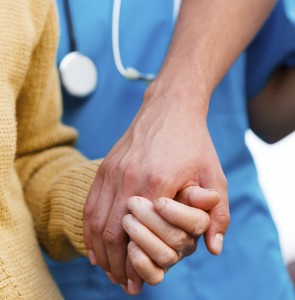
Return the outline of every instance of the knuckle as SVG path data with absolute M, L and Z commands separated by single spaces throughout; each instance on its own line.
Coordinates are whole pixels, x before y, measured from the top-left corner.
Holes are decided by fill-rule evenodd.
M 84 220 L 89 220 L 91 218 L 93 210 L 91 206 L 90 205 L 86 203 L 83 210 L 83 216 Z
M 191 231 L 194 236 L 199 236 L 201 235 L 208 229 L 210 221 L 209 215 L 206 213 L 202 213 L 202 214 L 197 217 L 199 218 L 196 218 L 192 219 L 191 228 L 192 228 Z
M 176 250 L 180 250 L 184 248 L 186 245 L 190 244 L 190 240 L 192 239 L 185 231 L 179 230 L 175 233 L 176 232 L 173 232 L 173 236 L 171 237 L 171 241 L 169 244 L 172 248 Z
M 166 185 L 167 180 L 163 174 L 159 172 L 153 171 L 154 172 L 149 172 L 146 177 L 147 183 L 150 188 L 155 189 L 157 188 L 158 189 Z
M 181 258 L 187 256 L 191 254 L 196 250 L 197 246 L 197 238 L 195 238 L 191 237 L 190 242 L 185 245 L 184 246 L 181 250 L 180 252 L 179 250 L 179 258 Z
M 117 234 L 110 230 L 104 230 L 103 235 L 103 239 L 105 242 L 106 243 L 110 245 L 114 245 L 119 243 L 119 238 Z
M 211 218 L 213 224 L 214 221 L 214 227 L 216 227 L 216 230 L 220 231 L 221 233 L 225 233 L 230 223 L 230 213 L 228 207 L 224 206 L 221 206 L 216 212 L 212 213 Z
M 171 266 L 175 264 L 178 260 L 178 256 L 176 252 L 171 249 L 172 250 L 166 250 L 163 254 L 158 257 L 158 263 L 162 268 L 166 268 Z
M 180 251 L 178 252 L 179 260 L 181 260 L 181 259 L 194 253 L 197 247 L 197 243 L 196 242 L 191 245 L 184 248 Z
M 224 228 L 225 226 L 225 230 L 226 230 L 230 223 L 230 215 L 229 213 L 225 213 L 223 214 L 218 214 L 217 217 L 219 223 L 222 224 L 223 224 Z
M 103 231 L 104 224 L 102 223 L 98 217 L 93 217 L 92 219 L 91 217 L 90 225 L 90 229 L 93 234 L 97 235 L 101 235 Z
M 137 168 L 131 163 L 129 163 L 129 164 L 125 166 L 121 166 L 120 168 L 123 175 L 123 184 L 129 184 L 135 181 L 137 177 Z
M 197 239 L 193 239 L 191 244 L 184 249 L 183 250 L 181 253 L 181 257 L 189 256 L 190 255 L 196 251 L 197 247 Z

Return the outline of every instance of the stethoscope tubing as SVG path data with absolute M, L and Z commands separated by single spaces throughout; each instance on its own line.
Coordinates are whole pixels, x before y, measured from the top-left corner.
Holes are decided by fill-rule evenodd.
M 82 97 L 87 96 L 95 90 L 97 86 L 97 78 L 98 78 L 96 66 L 90 58 L 80 53 L 77 48 L 77 42 L 73 22 L 70 4 L 70 0 L 64 0 L 64 5 L 66 21 L 68 30 L 70 51 L 60 63 L 60 68 L 61 80 L 64 86 L 69 93 L 75 95 L 73 96 Z M 128 67 L 124 67 L 121 57 L 119 40 L 120 17 L 122 0 L 113 0 L 112 25 L 112 46 L 114 61 L 117 71 L 125 78 L 131 80 L 142 80 L 148 83 L 154 80 L 157 74 L 149 73 L 145 74 L 130 66 Z M 176 20 L 179 10 L 181 4 L 181 0 L 174 0 L 173 15 L 173 22 Z M 81 77 L 83 72 L 84 70 L 84 77 L 87 77 L 92 84 L 88 84 L 88 82 Z M 79 80 L 81 82 L 81 87 L 79 90 Z M 72 73 L 76 71 L 76 76 Z M 86 73 L 90 71 L 90 75 Z M 82 86 L 83 81 L 85 86 Z

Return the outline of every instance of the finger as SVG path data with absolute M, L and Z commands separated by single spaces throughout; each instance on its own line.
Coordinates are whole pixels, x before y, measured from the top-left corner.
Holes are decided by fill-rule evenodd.
M 107 272 L 106 273 L 106 274 L 110 281 L 114 284 L 118 284 L 117 280 L 115 278 L 111 273 Z
M 92 248 L 93 249 L 88 252 L 89 254 L 89 258 L 92 265 L 98 265 L 106 272 L 111 272 L 111 268 L 110 267 L 106 249 L 104 244 L 102 240 L 102 232 L 101 232 L 96 229 L 95 230 L 92 226 L 92 244 L 93 244 Z M 104 224 L 100 225 L 95 221 L 93 221 L 94 226 L 96 226 L 100 228 L 104 226 Z
M 83 230 L 84 240 L 85 244 L 88 249 L 92 249 L 92 243 L 90 225 L 90 220 L 92 216 L 95 205 L 100 193 L 102 184 L 102 181 L 97 172 L 89 192 L 87 196 L 83 211 Z
M 124 217 L 122 223 L 124 228 L 128 234 L 131 239 L 145 252 L 156 264 L 162 268 L 166 268 L 171 266 L 175 264 L 179 259 L 177 253 L 170 247 L 166 244 L 158 237 L 151 231 L 137 220 L 137 218 L 130 214 Z
M 83 213 L 83 232 L 84 240 L 86 247 L 88 250 L 88 257 L 92 265 L 96 265 L 97 263 L 96 257 L 94 252 L 93 250 L 92 227 L 91 222 L 94 221 L 93 218 L 96 202 L 99 198 L 103 183 L 103 179 L 100 175 L 100 169 L 99 169 L 95 177 L 89 192 L 84 206 Z
M 130 241 L 128 245 L 128 255 L 133 266 L 136 271 L 141 277 L 145 282 L 151 285 L 155 285 L 159 283 L 163 280 L 164 276 L 164 272 L 162 268 L 161 268 L 153 262 L 149 256 L 140 248 L 138 246 L 134 241 Z
M 126 285 L 127 281 L 125 266 L 127 255 L 128 237 L 122 226 L 122 217 L 128 213 L 126 205 L 126 201 L 120 200 L 119 201 L 118 196 L 116 196 L 103 233 L 103 239 L 105 248 L 107 252 L 108 261 L 110 266 L 110 271 L 119 283 Z
M 217 191 L 213 190 L 205 189 L 198 186 L 189 186 L 182 191 L 178 193 L 175 199 L 180 202 L 187 205 L 207 211 L 211 210 L 214 207 L 219 203 L 221 199 L 220 195 Z
M 198 237 L 208 230 L 210 222 L 209 215 L 201 209 L 197 209 L 168 198 L 161 197 L 154 201 L 154 207 L 157 212 L 165 219 L 170 223 L 184 230 L 193 236 Z
M 128 280 L 127 283 L 127 288 L 125 285 L 125 292 L 127 289 L 128 294 L 132 295 L 136 295 L 139 294 L 142 288 L 144 281 L 136 271 L 133 266 L 130 259 L 129 255 L 127 256 L 126 265 L 126 272 Z
M 85 224 L 86 230 L 89 230 L 91 244 L 88 249 L 89 249 L 89 254 L 90 262 L 94 265 L 98 264 L 105 272 L 110 272 L 110 268 L 106 249 L 103 240 L 103 234 L 109 213 L 110 212 L 114 197 L 114 193 L 112 189 L 110 189 L 106 181 L 104 181 L 100 189 L 100 193 L 96 195 L 97 199 L 94 205 L 90 206 L 89 210 L 89 214 L 86 216 L 90 219 L 84 220 Z M 95 197 L 92 194 L 91 197 Z M 94 181 L 94 185 L 96 184 Z
M 161 216 L 155 211 L 153 207 L 153 203 L 147 199 L 142 197 L 132 197 L 128 199 L 127 206 L 129 210 L 139 221 L 141 223 L 154 233 L 163 241 L 177 252 L 179 256 L 183 257 L 188 255 L 195 251 L 196 246 L 195 238 L 182 229 L 175 226 L 169 223 Z M 187 218 L 186 214 L 182 214 L 182 218 L 186 219 Z M 176 213 L 181 209 L 181 207 L 177 208 Z M 177 203 L 179 206 L 181 204 Z
M 210 220 L 211 220 L 209 229 L 205 234 L 205 242 L 208 250 L 213 254 L 217 255 L 222 252 L 224 236 L 227 229 L 229 225 L 230 219 L 228 200 L 227 195 L 224 195 L 222 200 L 209 212 Z

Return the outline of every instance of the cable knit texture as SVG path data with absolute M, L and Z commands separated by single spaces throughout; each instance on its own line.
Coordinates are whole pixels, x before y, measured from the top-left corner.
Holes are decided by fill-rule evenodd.
M 39 242 L 53 258 L 65 260 L 73 258 L 80 253 L 85 254 L 86 250 L 83 240 L 82 219 L 83 205 L 97 169 L 99 162 L 89 162 L 71 147 L 75 142 L 76 132 L 60 123 L 61 111 L 61 101 L 58 78 L 55 66 L 55 57 L 58 35 L 56 10 L 54 0 L 0 0 L 0 174 L 0 299 L 48 299 L 53 300 L 62 298 L 49 273 L 40 251 Z

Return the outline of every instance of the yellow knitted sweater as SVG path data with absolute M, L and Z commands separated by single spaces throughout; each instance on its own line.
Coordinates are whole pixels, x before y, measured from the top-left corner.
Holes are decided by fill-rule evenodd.
M 0 202 L 0 299 L 35 299 L 60 299 L 61 295 L 50 276 L 41 254 L 38 242 L 45 248 L 51 257 L 58 259 L 69 259 L 80 253 L 85 253 L 82 232 L 82 215 L 83 205 L 97 168 L 97 163 L 89 162 L 70 146 L 75 142 L 76 132 L 60 124 L 61 108 L 61 101 L 58 78 L 55 66 L 55 53 L 58 37 L 57 19 L 54 0 L 0 0 Z

